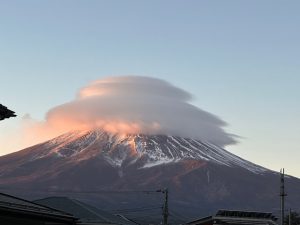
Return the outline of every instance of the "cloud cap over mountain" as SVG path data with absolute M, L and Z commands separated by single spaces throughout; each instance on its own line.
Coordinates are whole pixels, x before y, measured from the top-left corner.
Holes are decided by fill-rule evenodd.
M 46 116 L 46 126 L 66 131 L 71 129 L 92 128 L 100 127 L 109 132 L 130 133 L 173 135 L 184 137 L 195 138 L 208 141 L 221 146 L 236 144 L 235 135 L 229 134 L 223 129 L 227 124 L 218 117 L 191 104 L 192 97 L 189 93 L 162 80 L 154 78 L 137 76 L 124 76 L 122 77 L 111 77 L 104 79 L 96 80 L 80 90 L 75 100 L 58 106 L 50 110 Z

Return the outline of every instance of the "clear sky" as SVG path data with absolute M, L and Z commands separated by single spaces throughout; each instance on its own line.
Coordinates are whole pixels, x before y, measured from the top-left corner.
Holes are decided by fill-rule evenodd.
M 37 0 L 0 0 L 0 102 L 18 113 L 19 118 L 2 121 L 0 127 L 0 153 L 4 154 L 8 151 L 1 143 L 8 133 L 15 132 L 23 115 L 28 114 L 38 120 L 43 120 L 46 112 L 54 106 L 72 100 L 79 89 L 93 80 L 112 75 L 139 75 L 161 78 L 192 93 L 195 98 L 193 104 L 218 116 L 229 123 L 227 131 L 242 136 L 238 145 L 226 147 L 230 151 L 256 163 L 275 170 L 285 167 L 288 173 L 300 177 L 300 103 L 300 4 L 299 0 L 291 1 L 258 0 L 244 1 L 179 1 L 175 0 L 165 1 L 119 1 L 109 0 L 105 1 Z

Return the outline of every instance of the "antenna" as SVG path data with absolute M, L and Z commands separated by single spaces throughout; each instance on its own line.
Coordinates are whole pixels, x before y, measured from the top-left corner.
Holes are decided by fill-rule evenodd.
M 280 203 L 281 213 L 281 225 L 284 225 L 284 213 L 285 209 L 284 206 L 285 208 L 284 202 L 285 204 L 285 196 L 287 196 L 286 192 L 285 194 L 284 179 L 284 168 L 280 169 L 280 201 L 281 205 Z

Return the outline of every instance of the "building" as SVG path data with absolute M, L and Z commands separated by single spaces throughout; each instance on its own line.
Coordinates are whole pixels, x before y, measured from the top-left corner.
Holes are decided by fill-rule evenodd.
M 188 225 L 220 225 L 220 224 L 224 225 L 228 225 L 232 224 L 237 225 L 277 225 L 276 220 L 277 222 L 277 218 L 270 213 L 260 212 L 240 211 L 224 210 L 220 210 L 213 216 L 205 217 L 200 219 L 189 222 Z
M 38 204 L 19 198 L 9 195 L 0 192 L 0 224 L 3 225 L 47 225 L 75 225 L 77 221 L 75 217 L 70 214 L 48 207 Z

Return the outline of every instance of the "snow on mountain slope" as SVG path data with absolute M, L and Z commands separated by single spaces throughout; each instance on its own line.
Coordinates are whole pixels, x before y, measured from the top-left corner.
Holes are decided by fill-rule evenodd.
M 87 131 L 76 131 L 67 133 L 42 144 L 42 149 L 48 149 L 41 154 L 35 155 L 32 160 L 54 155 L 58 157 L 66 158 L 70 160 L 80 161 L 97 156 L 101 156 L 114 167 L 122 167 L 127 163 L 132 164 L 138 161 L 142 161 L 140 168 L 147 168 L 163 164 L 172 163 L 190 159 L 195 160 L 205 161 L 230 167 L 241 167 L 255 173 L 262 173 L 269 170 L 245 160 L 211 143 L 194 139 L 160 135 L 128 135 L 108 133 L 99 129 Z

